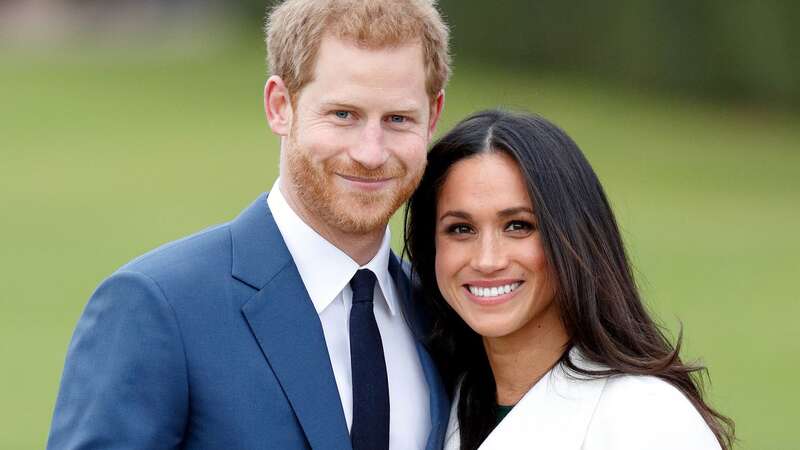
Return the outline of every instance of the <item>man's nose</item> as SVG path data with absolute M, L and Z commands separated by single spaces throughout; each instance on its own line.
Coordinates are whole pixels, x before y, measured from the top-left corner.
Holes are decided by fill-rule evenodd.
M 479 272 L 489 274 L 504 269 L 508 264 L 508 259 L 507 252 L 498 238 L 492 235 L 483 235 L 478 241 L 472 260 L 472 268 Z
M 385 164 L 389 157 L 389 153 L 386 147 L 385 138 L 385 132 L 380 121 L 371 121 L 364 126 L 360 135 L 359 140 L 350 151 L 350 156 L 352 159 L 368 169 L 375 169 L 379 168 Z

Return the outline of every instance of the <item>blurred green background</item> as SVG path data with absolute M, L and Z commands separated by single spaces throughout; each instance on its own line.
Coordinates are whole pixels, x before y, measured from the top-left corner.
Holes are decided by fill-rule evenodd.
M 672 3 L 679 21 L 636 20 L 661 16 L 629 1 L 626 14 L 554 10 L 543 18 L 520 2 L 517 9 L 486 9 L 482 22 L 477 14 L 488 3 L 443 1 L 441 6 L 453 25 L 456 63 L 439 132 L 475 110 L 499 105 L 538 112 L 564 127 L 578 141 L 599 174 L 614 205 L 649 308 L 673 333 L 683 324 L 686 359 L 699 359 L 709 366 L 711 403 L 736 420 L 740 450 L 797 449 L 793 420 L 800 397 L 792 381 L 800 367 L 800 296 L 796 285 L 800 277 L 800 112 L 798 108 L 798 59 L 787 60 L 799 46 L 770 46 L 793 38 L 783 25 L 792 4 L 765 2 L 765 9 L 724 11 L 716 29 L 717 36 L 735 36 L 743 30 L 724 26 L 736 17 L 758 29 L 748 35 L 770 51 L 741 50 L 760 59 L 745 58 L 720 69 L 718 60 L 705 60 L 707 73 L 731 72 L 725 77 L 699 75 L 696 63 L 703 47 L 682 34 L 683 18 L 694 17 L 687 2 Z M 83 306 L 96 285 L 122 263 L 158 245 L 231 218 L 272 183 L 277 173 L 278 147 L 263 118 L 261 94 L 266 75 L 259 23 L 264 5 L 251 1 L 232 13 L 209 1 L 200 9 L 195 1 L 149 2 L 146 14 L 131 5 L 113 14 L 83 1 L 52 14 L 11 8 L 12 2 L 0 0 L 0 325 L 0 449 L 44 448 L 67 345 Z M 659 53 L 667 41 L 656 25 L 683 39 L 667 58 Z M 648 31 L 636 40 L 617 25 L 623 22 Z M 631 71 L 597 55 L 601 50 L 639 70 Z M 708 1 L 701 18 L 716 17 Z M 393 228 L 396 249 L 401 232 L 396 219 Z M 671 66 L 670 76 L 656 77 L 661 67 Z M 633 47 L 609 45 L 626 37 Z M 556 8 L 556 2 L 542 2 L 540 6 Z M 574 49 L 559 56 L 558 47 Z

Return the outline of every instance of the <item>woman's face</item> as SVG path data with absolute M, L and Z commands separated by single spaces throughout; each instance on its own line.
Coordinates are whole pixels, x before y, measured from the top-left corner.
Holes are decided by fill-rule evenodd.
M 522 176 L 515 161 L 504 152 L 491 152 L 461 160 L 452 166 L 439 195 L 437 211 L 435 271 L 439 288 L 447 302 L 471 328 L 484 337 L 505 337 L 534 327 L 544 332 L 553 327 L 560 328 L 561 324 L 556 306 L 553 301 L 555 291 L 537 227 L 537 220 Z

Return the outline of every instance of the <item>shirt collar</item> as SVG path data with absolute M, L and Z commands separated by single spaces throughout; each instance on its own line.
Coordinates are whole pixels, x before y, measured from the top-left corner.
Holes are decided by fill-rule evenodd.
M 268 196 L 267 201 L 270 210 L 301 277 L 318 315 L 327 308 L 345 288 L 358 270 L 364 268 L 371 270 L 376 276 L 378 283 L 391 315 L 395 314 L 397 309 L 392 280 L 388 270 L 390 254 L 390 231 L 387 225 L 379 251 L 368 263 L 361 267 L 345 253 L 320 235 L 301 219 L 288 203 L 280 190 L 280 177 L 274 184 Z

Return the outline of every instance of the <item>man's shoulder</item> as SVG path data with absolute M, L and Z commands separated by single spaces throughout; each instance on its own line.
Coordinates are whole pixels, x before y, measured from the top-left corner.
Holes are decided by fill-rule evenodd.
M 266 194 L 261 194 L 251 205 L 246 208 L 233 220 L 209 227 L 190 235 L 162 245 L 142 255 L 135 258 L 119 268 L 117 272 L 125 271 L 142 273 L 157 282 L 164 280 L 183 280 L 194 281 L 199 277 L 206 277 L 213 273 L 224 273 L 230 277 L 232 270 L 232 263 L 235 256 L 234 239 L 238 235 L 239 239 L 251 240 L 255 237 L 262 237 L 269 233 L 269 228 L 257 220 L 266 214 Z M 243 242 L 244 247 L 253 245 L 253 242 Z M 254 235 L 253 230 L 257 231 Z
M 201 231 L 157 247 L 133 259 L 121 267 L 118 271 L 132 271 L 139 272 L 152 277 L 160 277 L 171 272 L 177 272 L 192 268 L 199 268 L 209 264 L 221 264 L 223 259 L 230 259 L 230 223 L 224 223 L 207 228 Z
M 238 292 L 239 287 L 233 285 L 232 265 L 231 222 L 211 227 L 196 233 L 158 247 L 130 261 L 115 271 L 97 287 L 93 298 L 103 293 L 116 305 L 133 304 L 138 295 L 143 299 L 141 304 L 153 305 L 163 301 L 179 315 L 184 311 L 195 309 L 204 305 L 212 307 L 220 301 Z M 241 294 L 246 296 L 250 289 L 242 287 Z M 154 303 L 154 299 L 161 299 Z

